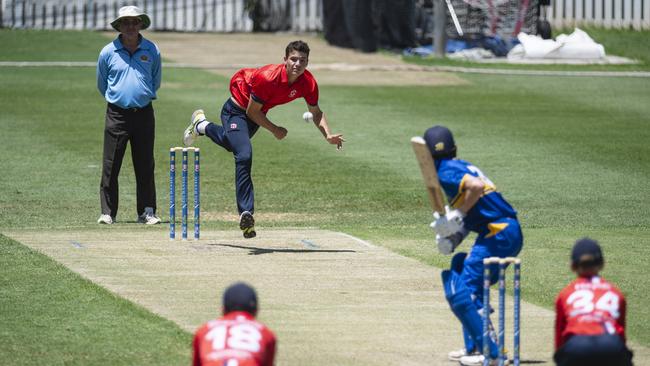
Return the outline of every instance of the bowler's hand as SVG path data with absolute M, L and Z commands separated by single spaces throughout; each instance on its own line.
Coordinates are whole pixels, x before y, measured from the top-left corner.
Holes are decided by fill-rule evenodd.
M 334 144 L 337 146 L 337 150 L 338 150 L 342 149 L 342 145 L 345 141 L 342 134 L 337 134 L 333 135 L 327 135 L 326 139 L 330 144 Z
M 273 134 L 274 135 L 276 139 L 281 140 L 286 137 L 286 136 L 288 132 L 284 127 L 276 126 L 278 127 L 274 129 Z

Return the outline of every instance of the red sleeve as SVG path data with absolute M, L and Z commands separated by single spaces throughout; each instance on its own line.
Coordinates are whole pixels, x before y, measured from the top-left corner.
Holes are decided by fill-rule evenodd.
M 269 95 L 269 92 L 272 88 L 269 87 L 269 83 L 263 69 L 259 69 L 255 71 L 251 77 L 250 82 L 251 89 L 250 90 L 250 97 L 254 99 L 258 103 L 264 104 L 271 99 L 271 95 Z
M 620 305 L 619 303 L 620 311 L 620 315 L 618 321 L 622 329 L 621 337 L 622 337 L 624 342 L 626 342 L 626 337 L 625 333 L 626 325 L 626 300 L 622 293 L 620 293 Z
M 193 342 L 192 349 L 193 347 L 193 360 L 192 365 L 195 366 L 200 366 L 201 364 L 200 349 L 200 342 L 202 338 L 203 328 L 201 328 L 201 329 L 197 331 L 194 337 Z
M 318 85 L 315 79 L 310 73 L 310 81 L 307 86 L 305 92 L 304 98 L 307 104 L 311 106 L 315 106 L 318 105 L 319 95 L 319 90 Z
M 566 326 L 566 318 L 564 312 L 562 290 L 556 299 L 555 306 L 556 310 L 555 331 L 555 350 L 559 349 L 563 345 L 562 335 Z
M 264 354 L 266 355 L 266 359 L 264 361 L 264 366 L 272 366 L 275 362 L 275 346 L 276 342 L 275 339 L 275 335 L 267 327 L 264 337 L 268 340 L 266 343 L 266 348 Z

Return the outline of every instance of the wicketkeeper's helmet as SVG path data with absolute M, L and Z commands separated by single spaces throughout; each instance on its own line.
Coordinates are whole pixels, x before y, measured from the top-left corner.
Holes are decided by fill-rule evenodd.
M 225 290 L 223 297 L 223 308 L 224 314 L 234 311 L 244 311 L 254 315 L 257 313 L 258 304 L 255 290 L 250 286 L 243 282 L 239 282 L 232 285 Z
M 431 153 L 434 159 L 441 158 L 452 158 L 456 157 L 456 145 L 452 134 L 450 130 L 443 126 L 433 126 L 425 131 L 424 138 Z

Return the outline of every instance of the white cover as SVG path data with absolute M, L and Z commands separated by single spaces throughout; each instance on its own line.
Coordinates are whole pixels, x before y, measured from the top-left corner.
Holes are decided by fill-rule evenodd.
M 508 59 L 600 59 L 605 58 L 605 51 L 603 46 L 597 43 L 585 32 L 578 28 L 575 28 L 574 32 L 569 35 L 562 34 L 556 37 L 555 41 L 550 39 L 546 40 L 538 36 L 519 33 L 517 37 L 520 44 L 514 47 L 507 55 Z

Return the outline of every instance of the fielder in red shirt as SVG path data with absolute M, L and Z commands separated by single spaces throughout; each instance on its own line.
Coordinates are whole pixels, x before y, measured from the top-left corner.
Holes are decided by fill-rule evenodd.
M 625 297 L 618 288 L 598 275 L 604 265 L 604 261 L 601 249 L 597 242 L 587 237 L 577 241 L 573 248 L 571 258 L 571 267 L 578 277 L 560 292 L 556 300 L 555 349 L 554 360 L 558 366 L 614 366 L 623 366 L 632 365 L 632 353 L 626 346 L 625 330 L 626 310 Z
M 245 283 L 236 283 L 226 290 L 223 297 L 223 317 L 210 321 L 203 325 L 196 331 L 193 342 L 193 366 L 272 366 L 274 362 L 276 343 L 275 336 L 271 330 L 261 323 L 255 320 L 257 312 L 257 299 L 254 289 Z
M 185 131 L 183 141 L 186 146 L 190 146 L 198 136 L 206 135 L 226 150 L 233 153 L 235 161 L 237 207 L 240 215 L 240 228 L 245 238 L 252 238 L 256 236 L 254 225 L 254 191 L 251 176 L 253 153 L 251 139 L 261 126 L 273 134 L 279 141 L 286 137 L 288 130 L 270 121 L 266 114 L 272 108 L 299 98 L 303 98 L 316 126 L 327 141 L 340 149 L 344 141 L 342 134 L 332 134 L 325 115 L 318 105 L 319 94 L 317 82 L 311 73 L 306 70 L 310 49 L 304 41 L 295 41 L 286 46 L 284 63 L 268 65 L 258 68 L 245 68 L 236 72 L 229 83 L 231 96 L 224 104 L 221 113 L 222 125 L 209 122 L 206 118 L 203 110 L 196 110 L 192 115 L 190 124 Z

